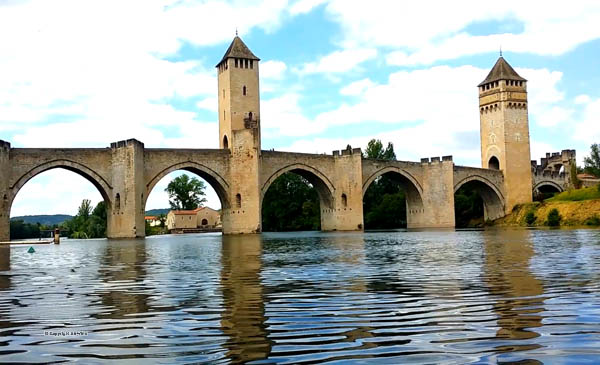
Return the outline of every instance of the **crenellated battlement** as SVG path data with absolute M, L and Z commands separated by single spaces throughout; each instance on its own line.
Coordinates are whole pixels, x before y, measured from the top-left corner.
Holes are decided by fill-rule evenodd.
M 114 149 L 121 148 L 133 145 L 137 145 L 143 148 L 145 145 L 141 142 L 135 139 L 126 139 L 128 140 L 123 140 L 111 143 L 109 148 Z
M 11 146 L 10 142 L 4 141 L 5 140 L 0 140 L 0 150 L 6 152 L 10 151 L 11 147 Z

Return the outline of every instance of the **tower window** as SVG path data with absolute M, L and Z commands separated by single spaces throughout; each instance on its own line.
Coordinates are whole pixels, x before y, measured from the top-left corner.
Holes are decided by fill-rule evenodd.
M 341 196 L 342 203 L 343 207 L 347 207 L 347 197 L 345 193 L 344 192 Z
M 222 90 L 223 96 L 224 99 L 225 97 L 225 89 Z
M 228 140 L 226 135 L 224 135 L 223 140 L 223 147 L 224 149 L 228 149 Z
M 225 121 L 226 117 L 225 110 L 223 110 L 223 118 Z
M 243 90 L 243 94 L 245 97 L 246 93 L 246 87 L 244 84 L 243 88 L 242 92 Z
M 115 197 L 115 210 L 120 210 L 120 195 L 118 192 Z
M 237 208 L 241 208 L 241 194 L 237 193 L 239 194 L 236 194 L 236 206 Z
M 253 69 L 253 60 L 250 60 L 250 69 Z
M 248 59 L 244 59 L 244 68 L 248 68 Z
M 238 60 L 236 57 L 235 62 L 235 67 L 238 68 Z

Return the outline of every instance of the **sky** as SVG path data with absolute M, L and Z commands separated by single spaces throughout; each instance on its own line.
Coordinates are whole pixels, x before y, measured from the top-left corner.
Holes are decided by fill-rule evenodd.
M 111 142 L 135 137 L 149 147 L 218 148 L 217 81 L 215 67 L 238 30 L 240 37 L 261 60 L 260 75 L 262 149 L 321 153 L 343 148 L 347 145 L 364 148 L 371 138 L 393 143 L 398 160 L 419 161 L 421 157 L 453 155 L 455 164 L 480 167 L 477 84 L 483 80 L 501 53 L 528 83 L 529 115 L 532 160 L 563 149 L 576 149 L 579 165 L 592 143 L 600 142 L 600 1 L 543 2 L 501 1 L 362 1 L 346 0 L 164 1 L 0 0 L 0 139 L 11 142 L 12 147 L 108 147 Z M 40 174 L 25 185 L 14 200 L 11 215 L 74 213 L 84 197 L 96 203 L 102 199 L 90 182 L 71 172 L 58 169 Z M 163 178 L 150 195 L 146 209 L 169 207 L 165 187 L 178 172 Z M 208 206 L 221 207 L 214 190 L 208 188 Z

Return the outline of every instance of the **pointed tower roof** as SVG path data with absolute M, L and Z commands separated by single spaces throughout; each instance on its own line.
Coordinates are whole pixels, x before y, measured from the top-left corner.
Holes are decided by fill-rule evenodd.
M 495 81 L 502 80 L 506 80 L 527 81 L 527 80 L 518 75 L 515 71 L 501 55 L 492 69 L 485 79 L 477 86 L 481 86 L 488 83 Z
M 254 55 L 241 39 L 240 37 L 236 35 L 233 40 L 226 52 L 221 60 L 217 65 L 218 66 L 224 61 L 229 58 L 241 58 L 255 60 L 259 61 L 260 59 Z

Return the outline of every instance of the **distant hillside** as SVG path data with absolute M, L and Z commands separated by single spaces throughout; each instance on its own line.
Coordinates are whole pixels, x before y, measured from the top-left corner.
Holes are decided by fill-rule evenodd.
M 171 209 L 169 208 L 164 208 L 162 209 L 154 209 L 146 211 L 145 214 L 147 216 L 157 216 L 164 213 L 166 216 Z
M 39 223 L 43 225 L 50 225 L 60 224 L 67 220 L 74 218 L 70 215 L 60 214 L 54 215 L 33 215 L 13 217 L 12 216 L 11 220 L 21 220 L 27 223 L 34 224 Z

